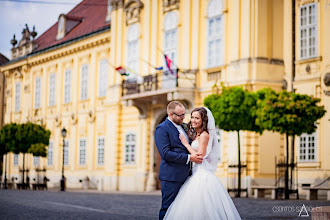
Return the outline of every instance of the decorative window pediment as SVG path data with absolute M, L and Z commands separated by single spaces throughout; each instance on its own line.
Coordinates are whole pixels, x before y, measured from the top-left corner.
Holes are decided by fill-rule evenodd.
M 140 21 L 140 16 L 141 10 L 143 7 L 143 3 L 139 0 L 129 0 L 125 5 L 124 9 L 126 16 L 126 24 L 129 25 Z
M 179 9 L 179 5 L 180 1 L 178 0 L 163 0 L 163 13 L 164 13 L 168 12 L 172 10 Z
M 15 70 L 14 73 L 14 77 L 17 78 L 23 78 L 23 77 L 22 73 L 18 70 Z

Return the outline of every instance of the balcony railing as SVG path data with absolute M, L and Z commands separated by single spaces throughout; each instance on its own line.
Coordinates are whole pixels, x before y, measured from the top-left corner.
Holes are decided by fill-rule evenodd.
M 122 96 L 145 93 L 146 92 L 166 90 L 176 88 L 188 88 L 194 89 L 196 86 L 196 74 L 197 70 L 181 70 L 177 69 L 172 71 L 165 71 L 149 75 L 143 76 L 139 83 L 137 79 L 123 80 L 122 85 Z

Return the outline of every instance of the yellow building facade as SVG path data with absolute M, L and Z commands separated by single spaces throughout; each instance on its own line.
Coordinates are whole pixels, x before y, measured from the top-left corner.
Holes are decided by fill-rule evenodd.
M 227 86 L 242 86 L 254 92 L 268 86 L 278 91 L 284 88 L 290 90 L 291 86 L 298 92 L 320 97 L 328 112 L 322 119 L 315 134 L 296 138 L 295 149 L 298 165 L 298 183 L 314 183 L 330 176 L 330 165 L 327 159 L 330 155 L 328 132 L 330 128 L 329 116 L 330 100 L 329 70 L 330 58 L 328 53 L 330 28 L 326 21 L 330 15 L 330 6 L 325 0 L 313 1 L 295 1 L 295 16 L 292 16 L 292 1 L 278 0 L 241 1 L 237 0 L 113 0 L 107 2 L 108 6 L 104 15 L 112 27 L 56 46 L 36 53 L 30 53 L 21 59 L 15 58 L 0 69 L 6 75 L 5 123 L 31 121 L 42 124 L 52 132 L 48 158 L 40 159 L 39 165 L 31 155 L 26 162 L 32 177 L 37 174 L 33 171 L 36 167 L 46 167 L 49 187 L 59 187 L 61 172 L 63 139 L 59 133 L 64 126 L 69 132 L 65 139 L 65 173 L 67 188 L 94 188 L 107 191 L 152 191 L 158 188 L 158 168 L 160 158 L 153 138 L 155 127 L 167 117 L 166 108 L 169 101 L 176 100 L 183 102 L 187 110 L 186 123 L 192 109 L 203 105 L 204 98 L 217 90 L 222 82 Z M 285 137 L 276 133 L 266 132 L 262 135 L 249 132 L 241 132 L 242 162 L 248 166 L 244 171 L 242 186 L 250 191 L 252 185 L 274 185 L 275 158 L 285 157 Z M 230 165 L 237 164 L 237 133 L 218 130 L 221 152 L 217 175 L 226 187 L 231 187 L 232 182 Z M 10 154 L 8 162 L 10 177 L 20 178 L 19 168 L 23 157 Z M 165 64 L 164 53 L 172 61 L 171 66 Z M 118 66 L 126 70 L 126 76 L 115 70 Z M 304 24 L 305 17 L 315 23 Z M 55 79 L 56 86 L 49 83 Z M 311 16 L 305 15 L 305 8 Z M 307 36 L 307 31 L 315 31 Z M 292 51 L 294 39 L 296 44 Z

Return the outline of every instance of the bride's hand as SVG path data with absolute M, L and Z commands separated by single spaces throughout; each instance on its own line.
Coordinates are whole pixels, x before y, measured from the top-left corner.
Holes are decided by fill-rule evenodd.
M 189 146 L 189 144 L 188 140 L 183 136 L 185 135 L 179 134 L 179 138 L 184 146 L 187 147 L 188 144 Z

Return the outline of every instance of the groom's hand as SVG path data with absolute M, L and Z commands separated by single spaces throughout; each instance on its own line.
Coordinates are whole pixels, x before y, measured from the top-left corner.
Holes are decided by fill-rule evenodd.
M 200 154 L 202 153 L 193 153 L 195 154 L 191 154 L 190 157 L 190 161 L 193 162 L 194 162 L 198 164 L 202 163 L 203 159 L 202 155 Z

